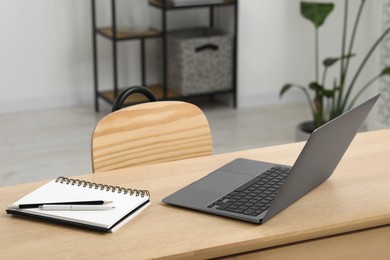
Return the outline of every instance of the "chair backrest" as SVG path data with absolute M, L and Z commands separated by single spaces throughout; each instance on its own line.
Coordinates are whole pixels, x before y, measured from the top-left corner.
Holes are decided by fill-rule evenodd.
M 212 143 L 210 127 L 204 113 L 196 106 L 189 103 L 177 101 L 160 101 L 156 102 L 144 103 L 135 105 L 115 111 L 100 120 L 97 125 L 93 133 L 92 140 L 92 164 L 93 172 L 105 171 L 141 165 L 178 160 L 188 158 L 210 155 L 212 154 Z

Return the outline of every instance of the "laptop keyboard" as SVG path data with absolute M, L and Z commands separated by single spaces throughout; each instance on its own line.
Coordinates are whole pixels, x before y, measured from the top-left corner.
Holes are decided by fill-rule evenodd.
M 207 206 L 209 208 L 215 208 L 218 210 L 227 211 L 250 216 L 257 216 L 269 208 L 272 202 L 276 196 L 284 181 L 289 172 L 290 168 L 279 166 L 274 166 L 262 174 L 244 184 L 228 194 Z

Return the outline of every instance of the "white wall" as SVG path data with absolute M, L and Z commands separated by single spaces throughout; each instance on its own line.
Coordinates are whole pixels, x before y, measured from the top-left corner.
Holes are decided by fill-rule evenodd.
M 0 23 L 2 27 L 0 46 L 0 112 L 32 109 L 83 103 L 82 97 L 92 95 L 91 43 L 89 1 L 65 0 L 36 0 L 32 1 L 26 0 L 16 0 L 14 1 L 0 1 Z
M 0 113 L 15 111 L 83 104 L 92 104 L 93 98 L 91 23 L 90 0 L 14 0 L 12 1 L 0 1 L 0 23 L 2 27 L 0 46 Z M 289 102 L 303 99 L 300 92 L 290 92 L 281 101 L 278 97 L 279 88 L 287 81 L 306 84 L 314 78 L 313 57 L 313 27 L 299 15 L 299 0 L 241 0 L 239 8 L 239 71 L 238 76 L 239 106 L 261 105 L 278 102 Z M 321 56 L 338 56 L 340 43 L 342 0 L 337 0 L 334 12 L 321 30 Z M 139 51 L 137 41 L 126 44 L 120 44 L 120 84 L 137 84 L 139 80 Z M 373 10 L 377 10 L 368 2 L 361 24 L 357 47 L 358 61 L 369 47 L 373 34 L 378 35 L 372 29 L 378 18 Z M 99 39 L 101 86 L 106 87 L 111 85 L 111 53 L 108 41 Z M 189 17 L 188 13 L 174 15 L 170 27 L 174 27 L 177 22 Z M 198 25 L 206 20 L 207 13 L 200 13 L 191 21 Z M 158 61 L 149 75 L 149 81 L 158 80 Z M 349 1 L 354 9 L 359 1 Z M 372 63 L 369 69 L 374 70 L 377 63 Z M 155 63 L 149 59 L 149 65 Z M 154 20 L 159 20 L 154 13 Z M 158 50 L 153 52 L 158 56 Z

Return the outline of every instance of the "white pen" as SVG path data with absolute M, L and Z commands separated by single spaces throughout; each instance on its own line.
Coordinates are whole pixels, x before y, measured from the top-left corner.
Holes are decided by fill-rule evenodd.
M 39 206 L 39 209 L 47 211 L 93 211 L 106 210 L 112 209 L 116 208 L 112 206 L 100 205 L 41 205 L 43 206 Z

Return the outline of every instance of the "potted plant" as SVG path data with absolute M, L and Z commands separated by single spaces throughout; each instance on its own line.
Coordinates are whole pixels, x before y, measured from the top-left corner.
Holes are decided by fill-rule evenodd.
M 304 2 L 300 2 L 300 11 L 302 16 L 313 23 L 315 30 L 315 79 L 307 87 L 299 84 L 288 83 L 283 86 L 280 91 L 280 98 L 289 90 L 293 88 L 300 89 L 306 95 L 312 115 L 312 121 L 304 123 L 300 125 L 303 131 L 310 133 L 316 128 L 352 108 L 359 96 L 379 78 L 386 75 L 390 75 L 390 67 L 385 68 L 377 75 L 371 79 L 356 92 L 352 92 L 355 87 L 357 78 L 366 64 L 368 60 L 376 48 L 383 39 L 390 31 L 390 27 L 386 29 L 376 41 L 367 53 L 360 65 L 349 82 L 347 82 L 347 77 L 350 61 L 354 57 L 353 48 L 356 32 L 365 2 L 365 0 L 361 0 L 360 4 L 353 26 L 353 30 L 348 43 L 347 40 L 347 26 L 348 0 L 345 0 L 344 19 L 341 46 L 341 55 L 338 57 L 332 57 L 324 59 L 322 63 L 323 69 L 321 79 L 319 75 L 319 46 L 318 33 L 319 29 L 334 8 L 334 3 Z M 330 82 L 326 82 L 328 69 L 337 63 L 340 69 L 339 78 L 334 80 L 328 88 L 325 86 Z

